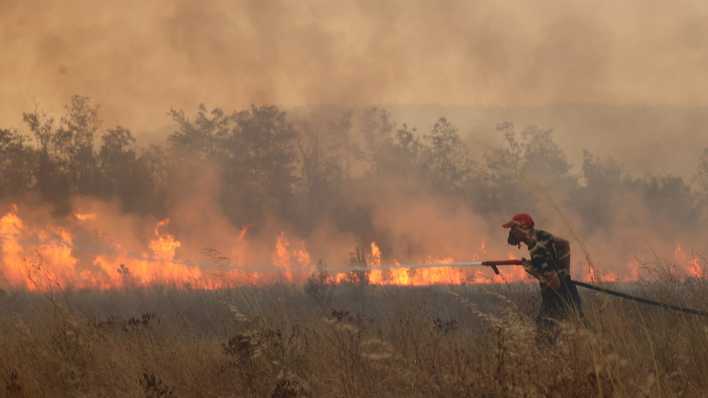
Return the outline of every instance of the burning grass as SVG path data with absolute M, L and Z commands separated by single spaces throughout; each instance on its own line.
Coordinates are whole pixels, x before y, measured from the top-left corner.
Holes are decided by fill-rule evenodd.
M 0 280 L 4 286 L 37 292 L 72 289 L 108 290 L 165 285 L 213 290 L 248 285 L 264 285 L 280 282 L 303 284 L 323 263 L 314 263 L 307 241 L 289 237 L 281 231 L 270 240 L 265 238 L 248 240 L 248 228 L 223 234 L 225 253 L 213 248 L 194 250 L 199 244 L 169 231 L 170 219 L 163 219 L 152 223 L 141 221 L 131 227 L 150 231 L 135 237 L 115 225 L 127 222 L 124 215 L 88 213 L 76 213 L 71 218 L 57 219 L 44 216 L 26 217 L 17 206 L 11 204 L 5 213 L 0 212 Z M 410 269 L 389 255 L 384 262 L 382 250 L 372 241 L 368 248 L 352 254 L 351 265 L 367 268 L 367 281 L 373 285 L 414 286 L 516 283 L 530 283 L 534 280 L 520 267 L 506 269 L 502 276 L 477 267 L 459 268 L 443 266 L 461 259 L 473 260 L 503 257 L 499 250 L 488 252 L 485 237 L 480 237 L 479 249 L 471 247 L 457 257 L 444 254 L 419 258 L 419 262 L 441 266 L 427 269 Z M 640 279 L 643 264 L 626 252 L 609 271 L 602 272 L 594 266 L 579 264 L 572 267 L 576 272 L 575 278 L 581 280 L 615 282 L 635 282 Z M 682 277 L 703 278 L 707 260 L 677 244 L 671 262 L 673 272 Z M 328 277 L 335 283 L 347 282 L 352 276 L 341 267 Z M 629 262 L 621 279 L 617 274 L 623 261 Z M 507 251 L 506 256 L 511 259 L 521 254 Z
M 287 283 L 207 291 L 158 286 L 101 291 L 74 290 L 51 293 L 5 292 L 0 300 L 3 312 L 0 322 L 3 390 L 6 396 L 122 396 L 172 397 L 193 396 L 351 397 L 378 396 L 705 396 L 708 392 L 708 321 L 583 292 L 590 329 L 566 324 L 558 347 L 541 351 L 535 344 L 533 318 L 538 304 L 535 286 L 527 284 L 460 286 L 402 287 L 353 284 L 327 285 L 326 280 L 314 278 L 304 289 Z M 708 308 L 708 287 L 705 280 L 668 280 L 622 287 L 643 295 L 700 308 Z

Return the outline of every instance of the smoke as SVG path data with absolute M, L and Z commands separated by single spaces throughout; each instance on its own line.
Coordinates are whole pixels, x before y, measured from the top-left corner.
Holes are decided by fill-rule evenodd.
M 0 98 L 3 104 L 1 119 L 8 120 L 38 103 L 51 109 L 59 106 L 70 94 L 88 95 L 104 105 L 110 118 L 138 128 L 156 128 L 153 121 L 171 107 L 192 108 L 199 102 L 230 104 L 237 107 L 253 103 L 275 103 L 288 105 L 329 104 L 460 104 L 468 105 L 637 104 L 705 105 L 707 81 L 701 77 L 708 63 L 708 6 L 702 1 L 660 2 L 534 2 L 510 4 L 484 1 L 448 1 L 441 5 L 426 1 L 291 2 L 287 1 L 129 1 L 109 5 L 88 1 L 31 1 L 3 0 L 0 18 L 0 40 L 4 60 L 0 69 Z

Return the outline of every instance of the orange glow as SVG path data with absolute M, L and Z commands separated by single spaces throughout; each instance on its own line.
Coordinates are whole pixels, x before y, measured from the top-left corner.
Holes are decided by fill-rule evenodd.
M 689 275 L 694 278 L 703 278 L 704 276 L 704 271 L 699 259 L 697 257 L 693 257 L 689 262 L 687 272 L 688 270 Z
M 301 247 L 292 248 L 293 244 L 288 239 L 284 233 L 280 233 L 277 239 L 273 258 L 273 262 L 281 271 L 285 281 L 292 283 L 305 280 L 314 270 L 314 267 L 312 266 L 310 256 L 303 243 L 299 245 Z
M 97 215 L 94 213 L 75 213 L 74 216 L 77 220 L 82 221 L 92 221 L 96 219 Z
M 16 213 L 18 209 L 14 208 L 0 219 L 0 231 L 3 263 L 2 261 L 2 275 L 9 284 L 20 287 L 30 288 L 24 266 L 23 250 L 19 240 L 24 228 L 24 224 Z
M 178 254 L 183 245 L 176 237 L 166 231 L 171 222 L 168 218 L 157 223 L 143 253 L 128 253 L 120 243 L 103 242 L 112 248 L 106 253 L 102 253 L 83 263 L 77 258 L 74 235 L 68 228 L 52 226 L 29 227 L 19 215 L 17 207 L 13 206 L 0 220 L 0 276 L 3 282 L 10 287 L 32 291 L 47 291 L 55 289 L 82 288 L 101 290 L 134 286 L 147 286 L 161 284 L 204 289 L 214 289 L 247 284 L 271 283 L 281 279 L 294 283 L 300 283 L 313 272 L 310 255 L 302 242 L 291 242 L 282 232 L 278 237 L 273 250 L 273 263 L 280 272 L 260 273 L 241 270 L 234 265 L 210 272 L 205 268 L 180 260 Z M 238 234 L 233 250 L 234 260 L 239 264 L 245 251 L 245 240 L 248 228 L 242 228 Z M 80 222 L 100 220 L 100 216 L 93 213 L 75 213 L 73 218 Z
M 677 243 L 674 253 L 674 257 L 675 267 L 681 272 L 692 278 L 704 278 L 704 268 L 698 256 L 686 253 L 681 245 Z
M 369 261 L 370 265 L 374 266 L 378 266 L 381 265 L 381 251 L 378 245 L 374 242 L 372 242 L 370 246 L 371 248 L 371 253 Z
M 628 273 L 628 279 L 631 281 L 635 281 L 640 279 L 640 265 L 639 260 L 634 257 L 633 256 L 630 260 L 628 267 L 629 272 Z
M 32 291 L 75 288 L 99 290 L 157 285 L 166 285 L 204 289 L 216 289 L 249 284 L 266 284 L 278 282 L 301 284 L 315 271 L 313 256 L 304 241 L 294 239 L 281 232 L 265 248 L 255 247 L 257 243 L 249 238 L 249 226 L 233 231 L 227 243 L 229 247 L 227 255 L 214 254 L 219 261 L 217 266 L 207 266 L 190 260 L 189 242 L 183 241 L 173 232 L 170 218 L 156 222 L 153 228 L 144 230 L 146 237 L 130 243 L 132 233 L 121 235 L 99 230 L 100 225 L 109 225 L 108 232 L 114 229 L 114 220 L 100 212 L 79 212 L 55 225 L 40 221 L 23 220 L 17 206 L 12 206 L 0 219 L 0 286 Z M 343 272 L 334 274 L 331 280 L 337 284 L 363 277 L 372 285 L 403 286 L 523 283 L 536 282 L 520 267 L 502 267 L 500 276 L 485 267 L 456 268 L 443 266 L 457 261 L 504 258 L 488 251 L 486 240 L 482 240 L 474 252 L 461 259 L 445 255 L 430 255 L 415 260 L 420 263 L 441 265 L 434 268 L 407 269 L 398 259 L 387 257 L 376 242 L 371 242 L 366 256 L 369 270 L 358 274 Z M 630 282 L 640 279 L 640 265 L 637 259 L 629 258 L 625 271 L 602 272 L 589 266 L 581 279 L 589 281 L 612 282 Z M 675 245 L 673 263 L 680 275 L 692 278 L 705 278 L 705 265 L 699 257 L 685 251 L 681 245 Z M 262 267 L 255 269 L 246 266 L 261 261 Z M 257 258 L 251 254 L 264 251 L 269 254 Z M 509 251 L 505 257 L 512 259 L 520 256 Z M 582 264 L 575 264 L 574 269 L 583 269 Z
M 470 268 L 463 268 L 443 267 L 411 269 L 405 267 L 381 268 L 382 262 L 382 253 L 378 244 L 373 241 L 370 245 L 368 283 L 376 285 L 399 286 L 453 285 L 510 283 L 529 282 L 534 281 L 521 267 L 506 267 L 502 275 L 495 275 L 489 270 L 482 267 Z M 429 256 L 423 259 L 422 263 L 443 265 L 452 263 L 456 261 L 455 257 L 445 256 Z M 479 252 L 472 256 L 473 261 L 486 257 L 486 243 L 482 240 Z M 347 280 L 347 273 L 340 273 L 335 276 L 335 281 L 342 282 Z M 394 265 L 402 265 L 398 259 L 392 259 L 385 262 Z M 510 259 L 516 258 L 512 255 L 508 254 Z

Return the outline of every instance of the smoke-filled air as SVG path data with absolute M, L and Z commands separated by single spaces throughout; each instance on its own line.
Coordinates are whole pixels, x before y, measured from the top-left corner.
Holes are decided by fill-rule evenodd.
M 0 0 L 0 302 L 17 307 L 7 325 L 17 342 L 24 341 L 31 304 L 49 298 L 59 333 L 36 338 L 58 348 L 63 377 L 42 375 L 15 353 L 4 378 L 9 396 L 113 395 L 118 396 L 260 396 L 551 396 L 555 390 L 564 396 L 701 396 L 708 386 L 690 373 L 708 369 L 708 356 L 667 357 L 682 350 L 676 346 L 614 347 L 625 318 L 644 322 L 633 305 L 616 305 L 609 321 L 608 299 L 582 294 L 590 327 L 564 339 L 555 333 L 551 357 L 577 346 L 592 347 L 594 355 L 577 354 L 592 372 L 579 367 L 554 383 L 501 382 L 511 361 L 534 375 L 539 367 L 523 360 L 538 355 L 538 337 L 525 341 L 529 299 L 550 282 L 530 271 L 532 242 L 508 245 L 505 223 L 518 212 L 532 215 L 536 227 L 570 242 L 570 281 L 621 287 L 704 309 L 708 247 L 708 3 L 701 1 L 368 1 L 70 1 Z M 139 341 L 159 329 L 152 320 L 162 316 L 166 325 L 187 325 L 179 347 L 202 347 L 202 355 L 201 384 L 161 363 L 172 361 L 162 348 L 143 348 L 156 357 L 100 394 L 101 376 L 88 370 L 94 354 L 68 354 L 75 334 L 90 340 L 106 332 L 112 340 L 100 349 L 124 351 L 122 332 Z M 500 334 L 471 357 L 484 357 L 495 374 L 435 355 L 467 352 L 462 337 L 485 330 Z M 495 273 L 489 267 L 460 266 L 474 261 L 522 259 L 530 261 Z M 380 352 L 343 364 L 342 333 L 347 334 L 348 353 L 376 346 Z M 687 346 L 706 344 L 702 329 L 683 318 Z M 331 339 L 331 348 L 307 348 L 307 333 Z M 639 353 L 637 362 L 654 363 L 650 369 L 628 367 L 618 359 Z M 630 386 L 616 378 L 631 373 L 644 379 Z M 413 323 L 433 334 L 406 335 Z M 687 285 L 698 292 L 688 298 L 675 295 Z M 296 325 L 304 318 L 321 326 L 302 329 Z M 216 312 L 192 314 L 200 303 Z M 423 321 L 413 307 L 427 311 Z

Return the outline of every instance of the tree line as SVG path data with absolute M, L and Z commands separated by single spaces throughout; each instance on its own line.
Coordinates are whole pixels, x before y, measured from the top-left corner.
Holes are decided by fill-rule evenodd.
M 73 96 L 58 119 L 36 111 L 23 114 L 24 129 L 0 129 L 0 198 L 8 202 L 20 198 L 50 204 L 58 217 L 69 213 L 74 195 L 118 201 L 126 212 L 144 215 L 164 216 L 177 196 L 190 193 L 187 187 L 207 171 L 214 173 L 218 182 L 218 207 L 235 226 L 252 225 L 256 228 L 269 218 L 285 222 L 305 237 L 326 219 L 342 231 L 350 232 L 364 240 L 376 234 L 372 208 L 380 194 L 412 199 L 431 195 L 464 204 L 479 215 L 496 219 L 518 211 L 543 212 L 549 201 L 581 218 L 583 229 L 590 232 L 611 228 L 620 209 L 639 204 L 652 215 L 646 226 L 671 225 L 698 232 L 706 219 L 708 204 L 708 149 L 704 150 L 694 176 L 633 176 L 616 162 L 585 151 L 581 164 L 574 168 L 561 148 L 555 143 L 551 130 L 537 127 L 518 128 L 508 121 L 495 126 L 504 144 L 482 148 L 483 156 L 472 157 L 470 145 L 450 121 L 441 117 L 427 132 L 396 122 L 384 108 L 336 109 L 294 116 L 273 105 L 256 106 L 233 112 L 202 106 L 190 114 L 180 110 L 170 111 L 171 131 L 162 143 L 142 147 L 131 130 L 122 126 L 102 128 L 98 106 L 87 97 Z

